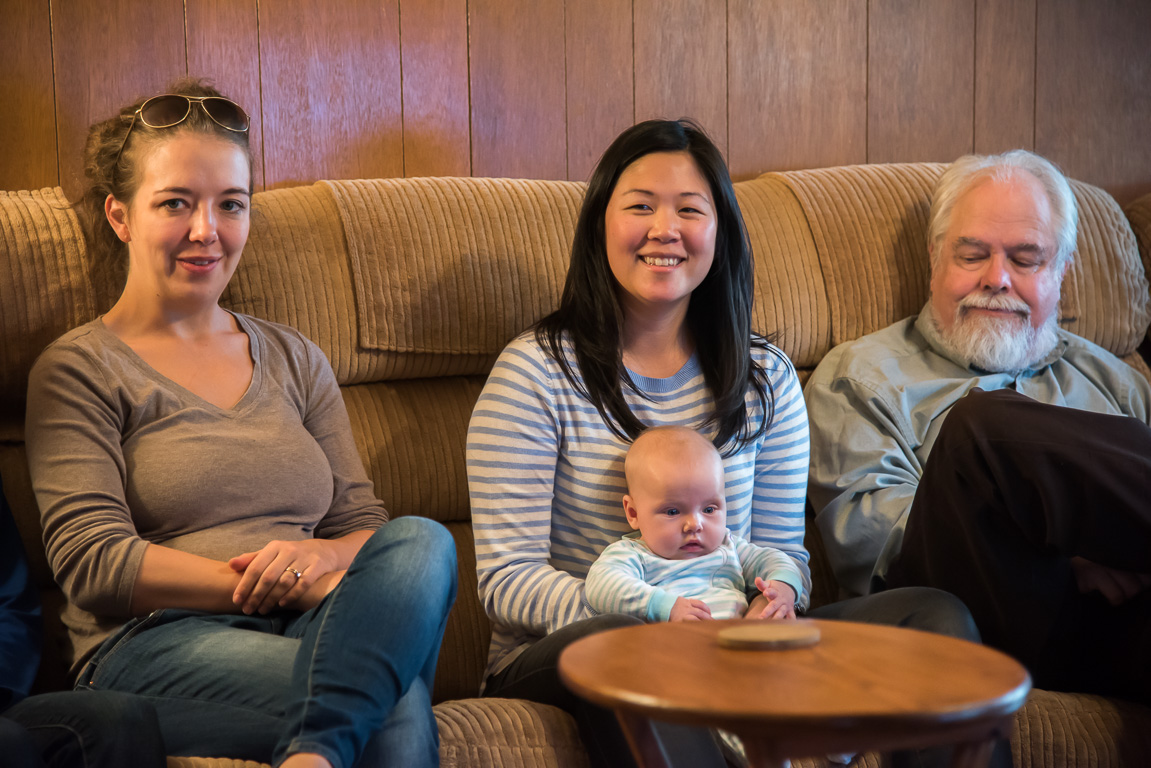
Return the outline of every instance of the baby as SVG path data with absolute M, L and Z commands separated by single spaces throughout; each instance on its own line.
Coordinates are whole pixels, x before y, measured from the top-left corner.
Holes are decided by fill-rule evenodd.
M 623 498 L 623 509 L 633 532 L 606 547 L 587 574 L 585 595 L 590 606 L 599 613 L 625 613 L 651 621 L 681 621 L 741 617 L 747 612 L 749 584 L 768 599 L 767 607 L 751 618 L 793 619 L 803 582 L 799 569 L 789 556 L 776 549 L 754 545 L 730 533 L 726 527 L 724 467 L 719 453 L 705 437 L 686 427 L 656 427 L 643 432 L 632 445 L 624 461 L 628 493 Z

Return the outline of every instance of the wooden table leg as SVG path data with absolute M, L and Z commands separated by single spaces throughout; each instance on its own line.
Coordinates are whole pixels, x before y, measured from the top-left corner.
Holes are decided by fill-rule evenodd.
M 640 768 L 671 768 L 670 764 L 660 745 L 657 737 L 649 719 L 623 710 L 616 710 L 615 713 Z
M 673 768 L 673 762 L 664 752 L 655 733 L 650 719 L 622 710 L 614 711 L 640 768 Z M 756 739 L 745 739 L 744 743 L 747 754 L 749 766 L 753 768 L 789 768 L 790 760 L 775 756 L 768 745 Z
M 744 746 L 749 766 L 753 768 L 789 768 L 790 761 L 777 755 L 770 745 L 757 738 L 749 738 L 741 735 L 741 740 Z
M 987 768 L 995 745 L 995 738 L 981 741 L 963 743 L 956 746 L 951 763 L 952 768 Z

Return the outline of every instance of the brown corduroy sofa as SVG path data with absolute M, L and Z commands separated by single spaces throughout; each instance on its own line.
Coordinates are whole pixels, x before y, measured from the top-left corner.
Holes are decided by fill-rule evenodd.
M 464 437 L 470 411 L 496 354 L 511 337 L 556 305 L 583 186 L 572 182 L 443 178 L 328 182 L 256 194 L 250 242 L 224 302 L 233 309 L 295 326 L 325 349 L 340 381 L 365 465 L 392 515 L 420 514 L 441 521 L 451 530 L 459 549 L 460 596 L 449 623 L 434 691 L 445 767 L 586 766 L 572 720 L 556 709 L 522 702 L 476 698 L 490 629 L 478 600 L 464 463 Z M 855 166 L 768 175 L 735 185 L 756 253 L 756 327 L 775 332 L 804 379 L 830 348 L 918 311 L 927 297 L 928 269 L 924 243 L 929 194 L 942 165 Z M 0 473 L 44 597 L 49 639 L 38 685 L 42 690 L 66 686 L 58 644 L 64 639 L 56 613 L 62 599 L 46 566 L 23 447 L 23 404 L 28 370 L 39 351 L 62 332 L 99 314 L 114 298 L 102 271 L 87 261 L 77 223 L 58 189 L 0 194 Z M 1067 327 L 1114 351 L 1151 378 L 1136 349 L 1148 332 L 1149 302 L 1145 270 L 1151 237 L 1151 195 L 1122 210 L 1101 189 L 1075 184 L 1082 209 L 1079 257 L 1065 284 L 1062 312 Z M 1013 745 L 1016 766 L 1151 765 L 1151 709 L 1100 697 L 1035 691 L 1016 719 Z M 817 537 L 809 526 L 817 604 L 833 599 L 836 589 Z M 172 766 L 252 766 L 223 757 L 171 759 Z M 853 765 L 879 766 L 877 755 L 861 755 Z

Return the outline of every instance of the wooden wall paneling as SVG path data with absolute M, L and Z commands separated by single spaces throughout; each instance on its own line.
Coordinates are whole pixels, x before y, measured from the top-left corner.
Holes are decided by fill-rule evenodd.
M 632 125 L 635 119 L 633 84 L 633 25 L 631 3 L 618 0 L 567 0 L 565 8 L 568 179 L 586 181 L 606 148 L 623 130 Z
M 83 185 L 82 152 L 89 125 L 96 121 L 112 117 L 118 109 L 140 97 L 160 93 L 169 82 L 187 74 L 183 0 L 107 0 L 98 4 L 82 0 L 51 0 L 53 51 L 56 91 L 56 117 L 61 185 L 69 195 L 75 196 Z
M 249 141 L 254 160 L 253 183 L 257 190 L 264 188 L 262 157 L 262 127 L 260 93 L 260 71 L 256 0 L 186 0 L 187 58 L 189 76 L 210 78 L 220 91 L 240 104 L 250 115 Z
M 973 105 L 975 0 L 938 0 L 928 3 L 917 0 L 870 0 L 869 15 L 868 112 L 868 162 L 949 161 L 973 149 Z
M 699 118 L 727 151 L 737 179 L 771 169 L 871 161 L 949 160 L 962 153 L 1031 145 L 1079 178 L 1101 185 L 1123 202 L 1151 189 L 1151 46 L 1146 44 L 1151 5 L 1143 0 L 867 0 L 823 0 L 820 4 L 775 0 L 354 0 L 336 4 L 317 0 L 103 0 L 0 0 L 0 64 L 6 73 L 0 92 L 15 119 L 0 126 L 0 187 L 11 188 L 61 184 L 73 195 L 80 186 L 81 148 L 89 123 L 189 72 L 210 74 L 253 113 L 257 154 L 262 144 L 267 187 L 333 177 L 462 174 L 584 178 L 610 139 L 635 118 L 689 115 Z M 859 14 L 867 16 L 866 68 L 857 65 Z M 866 126 L 858 128 L 858 78 L 866 77 Z
M 57 146 L 49 5 L 41 0 L 0 0 L 0 17 L 3 21 L 3 30 L 0 34 L 0 70 L 4 75 L 0 80 L 0 104 L 4 105 L 5 119 L 0 120 L 0 173 L 0 189 L 8 190 L 41 188 L 58 185 Z
M 791 170 L 863 163 L 867 156 L 867 6 L 854 0 L 827 0 L 817 3 L 798 3 L 793 0 L 729 0 L 728 55 L 729 162 L 735 178 L 750 178 L 770 170 Z
M 727 3 L 720 0 L 633 0 L 635 27 L 635 102 L 636 120 L 690 117 L 698 121 L 726 155 L 728 130 L 727 79 Z
M 404 176 L 467 176 L 471 174 L 468 75 L 468 0 L 400 0 L 399 12 L 402 67 Z
M 974 151 L 981 154 L 991 154 L 1017 148 L 1032 149 L 1034 144 L 1036 30 L 1035 26 L 1036 0 L 976 0 L 974 107 Z
M 1059 0 L 1040 3 L 1037 24 L 1038 53 L 1037 58 L 1035 150 L 1057 163 L 1070 176 L 1102 187 L 1124 204 L 1151 190 L 1151 27 L 1151 5 L 1144 0 L 1111 0 L 1105 4 L 1088 0 Z
M 403 174 L 400 57 L 397 0 L 345 0 L 336 4 L 323 0 L 277 0 L 258 3 L 259 16 L 265 183 L 268 188 L 292 186 L 320 179 L 399 177 Z
M 472 106 L 472 174 L 477 176 L 558 179 L 567 178 L 564 9 L 564 0 L 469 0 L 469 45 Z

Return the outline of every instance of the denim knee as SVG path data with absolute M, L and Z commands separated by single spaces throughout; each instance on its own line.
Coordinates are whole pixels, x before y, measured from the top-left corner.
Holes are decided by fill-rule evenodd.
M 391 522 L 387 525 L 399 526 L 405 539 L 428 559 L 437 559 L 445 564 L 450 563 L 454 568 L 456 564 L 456 551 L 454 539 L 446 527 L 432 519 L 416 516 L 405 516 Z
M 445 526 L 433 520 L 417 516 L 403 516 L 395 519 L 377 529 L 361 549 L 357 559 L 367 559 L 377 556 L 383 551 L 393 546 L 403 546 L 407 552 L 418 553 L 418 561 L 430 565 L 451 566 L 449 570 L 454 574 L 456 570 L 456 552 L 454 540 Z M 429 570 L 438 570 L 434 566 Z

